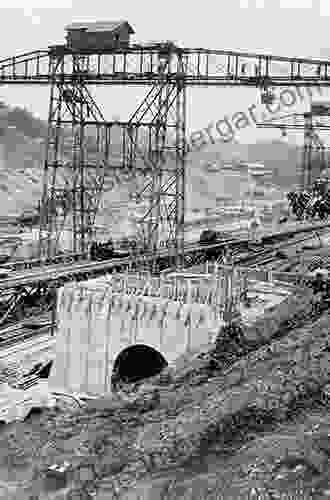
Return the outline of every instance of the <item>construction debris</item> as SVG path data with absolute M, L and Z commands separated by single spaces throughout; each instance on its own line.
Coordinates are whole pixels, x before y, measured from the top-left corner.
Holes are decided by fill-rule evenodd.
M 170 499 L 188 498 L 193 494 L 199 498 L 209 498 L 210 486 L 216 498 L 251 498 L 252 493 L 273 500 L 297 477 L 310 479 L 320 492 L 327 491 L 319 479 L 326 476 L 328 462 L 324 430 L 304 443 L 294 435 L 289 440 L 283 434 L 273 435 L 274 430 L 287 425 L 295 411 L 300 414 L 309 401 L 328 409 L 329 380 L 328 329 L 329 317 L 326 313 L 319 319 L 323 294 L 310 288 L 296 288 L 294 293 L 288 293 L 285 286 L 277 286 L 280 304 L 265 308 L 265 299 L 274 293 L 273 283 L 259 283 L 259 287 L 251 288 L 248 297 L 253 308 L 266 309 L 260 319 L 252 321 L 250 308 L 243 308 L 237 323 L 233 322 L 213 335 L 214 341 L 180 357 L 175 367 L 167 368 L 160 374 L 147 380 L 121 385 L 117 394 L 90 399 L 83 407 L 80 398 L 64 409 L 57 401 L 56 407 L 44 410 L 40 423 L 13 445 L 12 438 L 0 441 L 1 448 L 7 449 L 14 463 L 33 464 L 34 480 L 25 486 L 23 499 L 33 493 L 38 500 L 85 498 L 130 500 L 135 499 L 152 500 L 164 497 Z M 222 457 L 224 466 L 218 468 L 217 473 L 195 479 L 190 465 L 210 452 Z M 22 380 L 17 366 L 6 372 L 9 378 Z M 304 484 L 306 499 L 310 500 L 310 484 Z M 239 471 L 234 459 L 246 461 Z M 121 301 L 119 305 L 128 315 L 127 302 Z M 273 437 L 260 439 L 267 428 Z M 315 445 L 317 438 L 323 444 L 323 450 Z M 181 472 L 185 477 L 177 479 Z M 261 447 L 265 458 L 263 463 Z
M 47 381 L 43 381 L 25 390 L 19 389 L 15 389 L 5 382 L 0 385 L 0 421 L 7 423 L 15 421 L 22 421 L 28 416 L 32 409 L 47 408 L 55 407 L 56 400 L 49 390 Z
M 322 405 L 322 390 L 330 378 L 330 366 L 328 333 L 329 315 L 325 312 L 322 317 L 306 326 L 289 332 L 286 336 L 242 357 L 232 364 L 222 375 L 212 374 L 199 385 L 192 387 L 190 383 L 191 376 L 184 367 L 187 377 L 182 378 L 182 371 L 174 372 L 162 382 L 160 375 L 124 394 L 99 402 L 93 401 L 85 408 L 73 410 L 65 414 L 48 413 L 48 418 L 43 420 L 44 437 L 35 429 L 34 442 L 38 442 L 39 454 L 38 466 L 35 458 L 35 484 L 47 475 L 51 466 L 61 467 L 65 461 L 70 464 L 70 485 L 61 490 L 64 499 L 74 498 L 74 493 L 86 491 L 91 497 L 94 491 L 96 498 L 135 498 L 132 490 L 141 491 L 146 473 L 153 478 L 161 472 L 168 476 L 168 469 L 179 471 L 197 457 L 216 446 L 218 453 L 226 454 L 236 452 L 239 444 L 265 430 L 267 425 L 282 425 L 297 408 L 303 408 L 311 398 Z M 324 474 L 329 464 L 325 452 L 315 452 L 308 459 L 309 467 L 314 467 L 313 478 Z M 239 481 L 237 476 L 235 491 L 245 492 L 245 488 L 259 487 L 248 471 L 242 472 Z M 20 445 L 27 458 L 31 452 L 31 438 L 25 443 L 23 438 Z M 190 363 L 190 370 L 198 370 L 208 363 L 195 357 L 196 362 Z M 277 450 L 276 461 L 285 460 L 285 444 Z M 292 453 L 302 457 L 303 448 L 295 446 L 292 437 Z M 155 490 L 146 493 L 139 498 L 154 500 Z M 174 487 L 171 498 L 182 498 Z M 261 469 L 264 478 L 269 478 L 262 465 Z M 44 491 L 44 499 L 54 498 Z

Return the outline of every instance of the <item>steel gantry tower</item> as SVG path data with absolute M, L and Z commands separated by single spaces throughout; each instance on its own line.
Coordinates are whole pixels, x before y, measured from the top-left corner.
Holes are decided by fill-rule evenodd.
M 186 170 L 185 159 L 187 150 L 186 131 L 186 87 L 207 86 L 246 86 L 264 89 L 277 86 L 330 86 L 330 61 L 304 58 L 295 58 L 220 50 L 182 48 L 170 42 L 145 45 L 128 45 L 109 50 L 75 50 L 63 45 L 51 46 L 47 49 L 23 54 L 0 61 L 0 84 L 50 85 L 50 98 L 41 208 L 40 241 L 40 255 L 51 259 L 58 251 L 58 242 L 63 230 L 68 230 L 72 251 L 83 256 L 88 255 L 89 245 L 93 237 L 93 228 L 102 193 L 117 175 L 136 178 L 136 195 L 139 200 L 144 200 L 145 211 L 139 223 L 145 238 L 145 248 L 156 256 L 161 242 L 165 240 L 178 267 L 182 266 L 184 253 L 185 181 Z M 144 86 L 149 88 L 145 98 L 127 122 L 108 121 L 92 95 L 91 87 L 100 86 Z
M 145 65 L 156 65 L 157 76 L 153 79 L 151 88 L 136 111 L 127 122 L 107 121 L 92 96 L 88 86 L 88 77 L 95 72 L 109 73 L 109 62 L 114 74 L 111 83 L 115 84 L 119 65 L 119 76 L 125 74 L 132 63 L 127 54 L 117 53 L 106 58 L 100 54 L 76 54 L 61 47 L 52 48 L 49 54 L 51 94 L 48 124 L 47 153 L 44 171 L 40 247 L 41 254 L 50 257 L 56 254 L 58 247 L 58 239 L 64 228 L 68 228 L 72 237 L 72 251 L 83 256 L 88 255 L 89 245 L 94 236 L 93 231 L 96 214 L 107 179 L 133 179 L 137 180 L 136 197 L 146 203 L 145 213 L 139 222 L 144 239 L 144 248 L 156 253 L 159 246 L 159 238 L 163 238 L 174 252 L 178 263 L 183 254 L 185 162 L 185 86 L 182 81 L 184 70 L 182 55 L 167 45 L 157 47 L 150 55 L 150 59 Z M 169 80 L 169 71 L 175 76 Z M 140 53 L 142 70 L 144 62 Z M 116 151 L 119 144 L 121 151 Z
M 300 114 L 289 114 L 273 120 L 257 123 L 257 126 L 261 128 L 276 128 L 281 130 L 283 136 L 286 136 L 288 130 L 302 131 L 304 135 L 304 139 L 302 161 L 300 172 L 299 186 L 301 190 L 310 188 L 313 182 L 321 173 L 323 169 L 327 167 L 327 159 L 326 152 L 329 148 L 320 137 L 320 132 L 326 132 L 330 130 L 330 109 L 326 110 L 320 105 L 311 105 L 311 111 Z M 317 165 L 315 169 L 314 159 Z M 320 118 L 324 119 L 320 123 Z

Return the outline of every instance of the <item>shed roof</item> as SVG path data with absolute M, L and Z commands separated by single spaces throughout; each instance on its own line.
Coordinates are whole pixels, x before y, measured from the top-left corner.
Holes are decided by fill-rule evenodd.
M 131 34 L 133 34 L 136 32 L 134 30 L 128 22 L 124 20 L 117 21 L 108 21 L 86 22 L 74 22 L 64 28 L 66 31 L 79 30 L 83 30 L 89 32 L 101 31 L 108 32 L 112 32 L 125 25 L 127 25 Z

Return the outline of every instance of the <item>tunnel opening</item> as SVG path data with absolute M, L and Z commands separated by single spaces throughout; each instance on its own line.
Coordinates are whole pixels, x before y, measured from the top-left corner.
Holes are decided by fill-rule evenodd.
M 118 356 L 115 362 L 111 381 L 112 389 L 116 390 L 121 383 L 128 384 L 135 383 L 154 376 L 160 373 L 168 364 L 162 354 L 153 348 L 143 344 L 138 344 L 125 348 Z

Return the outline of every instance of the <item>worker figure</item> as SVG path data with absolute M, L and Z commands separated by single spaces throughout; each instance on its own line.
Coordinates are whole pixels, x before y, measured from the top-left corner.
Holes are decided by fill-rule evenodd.
M 230 325 L 230 335 L 232 339 L 237 345 L 239 347 L 243 345 L 244 345 L 244 336 L 242 330 L 237 322 L 233 321 Z
M 252 218 L 250 222 L 249 227 L 250 236 L 251 240 L 257 243 L 261 241 L 262 237 L 260 233 L 261 221 L 256 209 L 254 209 L 252 214 Z
M 321 197 L 323 197 L 325 196 L 327 192 L 328 184 L 327 179 L 324 177 L 320 177 L 318 180 L 318 186 L 317 184 L 318 190 L 318 191 Z
M 226 246 L 225 245 L 222 260 L 222 264 L 225 265 L 230 265 L 232 260 L 229 248 Z
M 312 282 L 312 285 L 314 294 L 321 293 L 326 294 L 328 289 L 328 282 L 327 275 L 320 271 L 315 273 L 315 276 Z
M 93 241 L 91 244 L 90 249 L 90 258 L 91 260 L 95 260 L 97 256 L 98 245 L 97 242 Z

